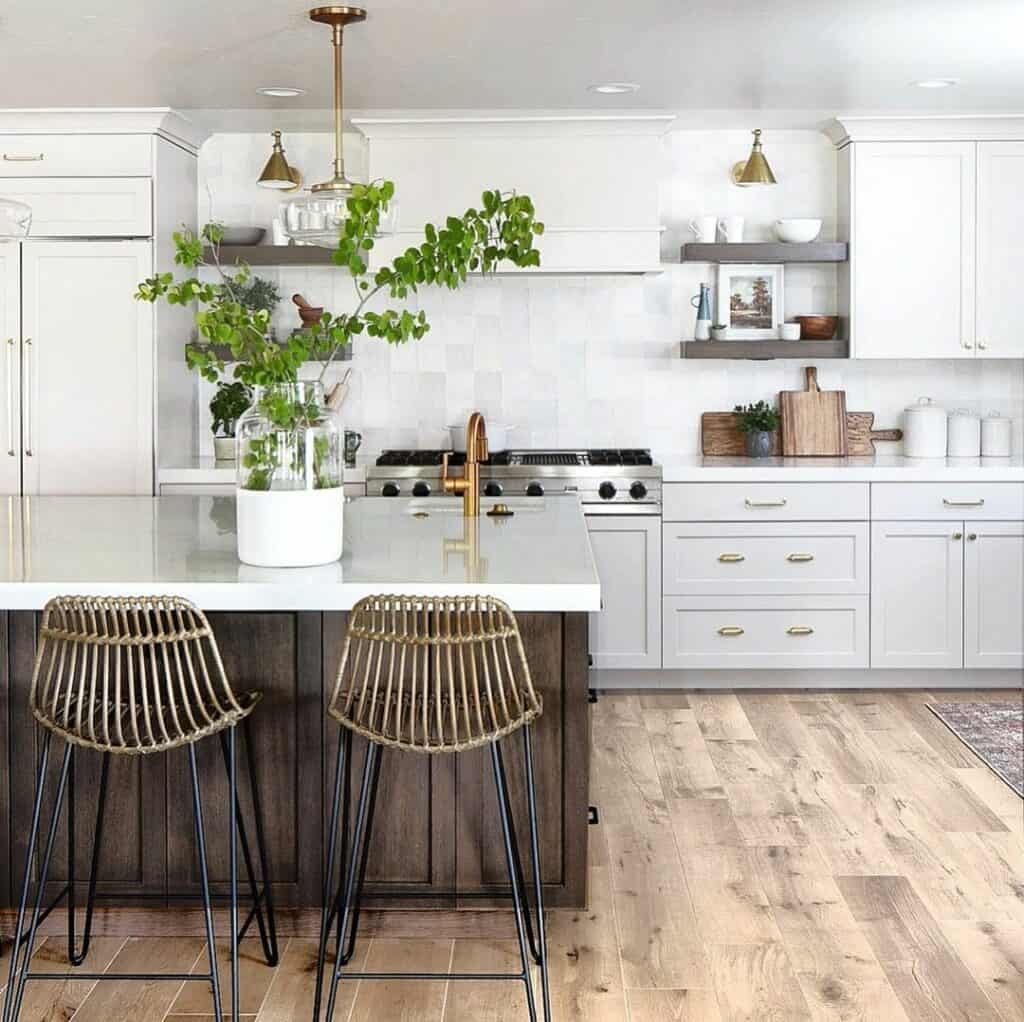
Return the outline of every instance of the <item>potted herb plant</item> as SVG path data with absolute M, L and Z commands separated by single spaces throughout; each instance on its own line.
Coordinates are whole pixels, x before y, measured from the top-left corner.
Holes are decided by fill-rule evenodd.
M 745 445 L 747 456 L 754 458 L 767 457 L 772 455 L 774 435 L 780 420 L 779 414 L 775 408 L 762 400 L 746 406 L 737 405 L 734 410 L 739 418 L 739 427 L 745 434 Z
M 214 435 L 214 448 L 216 461 L 234 461 L 236 456 L 235 443 L 237 421 L 252 404 L 253 393 L 251 388 L 243 382 L 236 380 L 232 382 L 221 381 L 209 405 L 212 419 L 211 427 Z
M 336 561 L 342 553 L 343 516 L 341 431 L 324 402 L 322 382 L 336 352 L 362 334 L 394 345 L 420 339 L 430 330 L 425 314 L 402 307 L 406 299 L 424 286 L 459 288 L 473 271 L 492 272 L 502 262 L 522 268 L 540 266 L 540 255 L 533 242 L 543 231 L 529 196 L 493 191 L 483 192 L 481 206 L 447 218 L 442 226 L 424 225 L 423 241 L 372 273 L 367 266 L 382 220 L 394 196 L 394 185 L 388 180 L 353 186 L 333 262 L 354 279 L 355 299 L 351 312 L 328 314 L 280 343 L 272 335 L 269 310 L 247 306 L 243 298 L 252 276 L 245 265 L 226 271 L 218 256 L 224 230 L 217 224 L 206 225 L 199 233 L 187 230 L 175 234 L 176 262 L 188 272 L 181 280 L 166 272 L 140 282 L 136 297 L 152 303 L 162 299 L 173 305 L 197 304 L 198 339 L 186 346 L 186 363 L 204 378 L 217 383 L 230 360 L 234 379 L 255 389 L 253 403 L 237 424 L 237 528 L 239 557 L 243 562 L 261 566 L 304 566 Z M 299 368 L 308 361 L 321 363 L 317 379 L 299 381 Z M 200 279 L 203 269 L 214 271 L 215 281 Z M 381 299 L 391 299 L 385 308 L 373 307 Z M 209 264 L 203 252 L 207 245 L 212 255 Z M 225 346 L 231 358 L 221 358 Z

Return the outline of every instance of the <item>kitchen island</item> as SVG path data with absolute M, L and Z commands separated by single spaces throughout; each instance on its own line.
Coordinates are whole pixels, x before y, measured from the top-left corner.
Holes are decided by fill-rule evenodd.
M 321 882 L 325 794 L 331 786 L 337 728 L 325 716 L 350 609 L 359 598 L 372 593 L 419 595 L 489 594 L 507 602 L 517 614 L 535 683 L 545 703 L 535 734 L 543 870 L 549 906 L 579 906 L 585 898 L 589 750 L 586 613 L 600 608 L 600 588 L 582 513 L 575 495 L 513 501 L 511 518 L 463 519 L 460 500 L 357 499 L 346 507 L 343 560 L 312 569 L 255 569 L 236 560 L 233 499 L 196 497 L 128 498 L 56 497 L 10 498 L 0 504 L 0 629 L 7 638 L 7 656 L 0 659 L 0 747 L 10 751 L 0 762 L 0 906 L 10 906 L 25 853 L 25 835 L 31 811 L 37 736 L 27 705 L 40 608 L 57 594 L 183 595 L 209 613 L 229 677 L 238 690 L 259 689 L 265 696 L 251 718 L 275 891 L 286 931 L 315 934 Z M 374 890 L 402 896 L 386 904 L 411 911 L 370 913 L 371 926 L 392 934 L 444 927 L 479 934 L 488 895 L 505 881 L 504 855 L 486 749 L 451 756 L 389 756 L 385 760 L 368 877 Z M 141 888 L 160 909 L 103 908 L 98 923 L 107 933 L 201 932 L 199 911 L 160 904 L 162 894 L 198 888 L 184 752 L 158 756 L 115 758 L 99 889 L 113 895 Z M 227 875 L 226 786 L 216 741 L 199 745 L 209 818 L 212 877 L 221 882 Z M 87 876 L 98 757 L 79 756 L 77 877 Z M 507 756 L 517 808 L 521 800 L 520 755 Z M 67 867 L 61 850 L 51 870 L 55 894 Z M 460 897 L 427 902 L 423 893 L 454 890 Z M 357 739 L 353 784 L 361 771 L 362 739 Z

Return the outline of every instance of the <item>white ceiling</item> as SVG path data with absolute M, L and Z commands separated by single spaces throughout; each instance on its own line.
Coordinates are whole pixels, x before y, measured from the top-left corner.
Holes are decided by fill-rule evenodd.
M 417 0 L 367 0 L 369 18 L 346 32 L 346 106 L 362 110 L 398 109 L 787 110 L 898 112 L 1018 111 L 1024 107 L 1023 0 L 629 0 Z M 182 109 L 314 109 L 330 107 L 330 30 L 307 21 L 305 0 L 81 0 L 57 11 L 36 0 L 5 0 L 0 7 L 0 102 L 6 107 L 65 106 L 170 106 Z M 586 91 L 589 84 L 609 80 L 634 81 L 642 87 L 634 96 L 602 96 Z M 309 91 L 299 100 L 268 100 L 254 93 L 259 85 L 293 84 Z M 929 91 L 909 86 L 912 80 L 935 77 L 961 78 L 957 88 Z

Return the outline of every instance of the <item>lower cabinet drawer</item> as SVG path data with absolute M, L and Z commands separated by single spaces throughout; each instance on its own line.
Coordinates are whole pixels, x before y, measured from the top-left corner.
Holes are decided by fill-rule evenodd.
M 804 523 L 671 523 L 664 526 L 664 595 L 836 595 L 869 593 L 869 528 L 866 522 Z
M 760 482 L 746 483 L 666 483 L 663 488 L 663 518 L 666 522 L 679 521 L 701 522 L 716 521 L 754 522 L 769 521 L 846 521 L 867 520 L 869 516 L 869 483 L 818 483 Z
M 687 597 L 665 597 L 663 609 L 663 665 L 665 669 L 708 668 L 758 669 L 803 668 L 867 668 L 869 664 L 869 600 L 868 596 L 765 597 Z

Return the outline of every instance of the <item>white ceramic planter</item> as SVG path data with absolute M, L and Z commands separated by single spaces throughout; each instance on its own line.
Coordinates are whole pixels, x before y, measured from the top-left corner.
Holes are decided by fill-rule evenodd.
M 234 462 L 236 457 L 236 441 L 234 437 L 213 437 L 215 459 L 220 462 Z
M 259 491 L 240 489 L 236 490 L 238 556 L 243 563 L 263 567 L 305 567 L 337 561 L 342 556 L 344 505 L 343 488 L 320 490 Z

